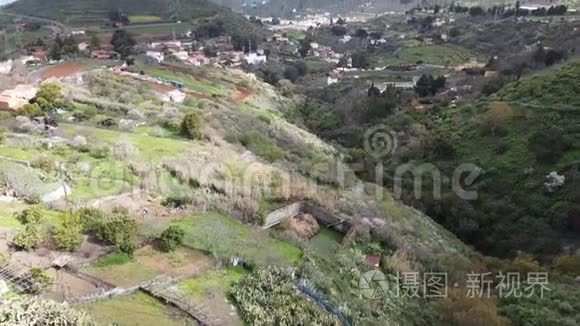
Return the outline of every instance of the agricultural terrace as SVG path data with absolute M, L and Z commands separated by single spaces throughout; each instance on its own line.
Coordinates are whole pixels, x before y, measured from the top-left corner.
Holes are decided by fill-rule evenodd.
M 175 72 L 168 69 L 151 68 L 147 68 L 143 71 L 148 75 L 165 80 L 170 81 L 177 81 L 182 83 L 187 89 L 204 94 L 213 95 L 224 95 L 224 90 L 220 87 L 214 84 L 208 80 L 180 72 Z
M 230 324 L 242 324 L 231 297 L 232 287 L 248 275 L 248 270 L 238 267 L 229 267 L 231 268 L 218 269 L 207 272 L 197 277 L 184 280 L 177 285 L 179 291 L 185 295 L 200 303 L 211 315 L 220 316 L 225 323 Z
M 379 65 L 405 64 L 415 64 L 419 62 L 426 64 L 430 64 L 444 66 L 455 66 L 469 61 L 470 59 L 479 57 L 478 55 L 463 47 L 452 45 L 424 45 L 426 46 L 405 47 L 403 48 L 392 56 L 377 57 L 376 60 Z
M 113 253 L 101 258 L 83 270 L 83 272 L 120 287 L 128 288 L 153 279 L 159 275 L 165 275 L 173 277 L 191 277 L 202 273 L 207 270 L 212 268 L 213 264 L 212 259 L 205 254 L 199 251 L 187 248 L 180 248 L 170 253 L 163 253 L 151 246 L 146 246 L 137 250 L 132 256 L 122 253 Z
M 118 325 L 122 326 L 137 325 L 157 325 L 178 326 L 193 325 L 197 324 L 193 319 L 177 309 L 167 305 L 152 297 L 142 292 L 137 292 L 134 294 L 114 298 L 107 300 L 101 300 L 91 303 L 81 304 L 78 308 L 88 313 L 94 320 L 98 320 L 107 325 Z
M 142 15 L 131 15 L 133 16 L 129 16 L 129 21 L 134 24 L 145 23 L 149 23 L 158 22 L 162 21 L 162 18 L 158 16 Z
M 217 257 L 223 259 L 238 256 L 251 263 L 258 265 L 296 265 L 300 262 L 301 254 L 300 248 L 283 241 L 272 238 L 267 232 L 255 229 L 220 214 L 209 213 L 196 215 L 172 222 L 185 230 L 184 245 L 193 248 L 210 252 Z

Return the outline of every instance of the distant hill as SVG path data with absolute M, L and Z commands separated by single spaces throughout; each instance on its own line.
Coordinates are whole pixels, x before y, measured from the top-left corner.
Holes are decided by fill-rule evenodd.
M 179 20 L 188 21 L 194 19 L 218 16 L 224 16 L 238 21 L 240 17 L 229 9 L 208 0 L 19 0 L 5 7 L 6 11 L 23 15 L 44 17 L 72 25 L 85 25 L 93 23 L 99 23 L 107 21 L 108 16 L 111 11 L 118 10 L 130 16 L 157 16 L 164 20 Z

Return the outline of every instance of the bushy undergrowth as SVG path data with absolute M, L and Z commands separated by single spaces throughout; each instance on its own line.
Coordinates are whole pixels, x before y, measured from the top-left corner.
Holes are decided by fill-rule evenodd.
M 248 323 L 254 325 L 335 325 L 336 321 L 314 304 L 297 293 L 297 289 L 291 274 L 288 270 L 275 267 L 270 267 L 262 269 L 258 269 L 234 286 L 232 294 L 238 305 L 244 320 Z
M 88 317 L 85 313 L 77 311 L 69 307 L 69 305 L 52 301 L 43 300 L 37 297 L 15 296 L 9 296 L 0 299 L 0 320 L 7 325 L 16 325 L 41 326 L 50 325 L 61 326 L 68 325 L 89 326 L 96 325 Z

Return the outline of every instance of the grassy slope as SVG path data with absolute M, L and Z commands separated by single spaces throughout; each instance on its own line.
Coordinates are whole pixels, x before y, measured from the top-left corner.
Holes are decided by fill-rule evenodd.
M 102 19 L 106 19 L 108 14 L 111 10 L 120 10 L 134 16 L 158 16 L 164 19 L 169 19 L 172 14 L 169 0 L 84 0 L 80 1 L 72 0 L 54 0 L 50 1 L 34 0 L 20 0 L 6 7 L 6 10 L 24 15 L 40 16 L 59 21 L 65 22 L 70 19 L 85 17 L 92 17 Z M 206 0 L 190 0 L 186 1 L 181 1 L 182 5 L 179 18 L 188 19 L 196 17 L 203 17 L 212 16 L 227 9 Z
M 466 62 L 473 58 L 477 58 L 477 55 L 465 48 L 459 46 L 449 45 L 425 45 L 427 46 L 405 47 L 396 56 L 392 57 L 389 56 L 378 58 L 379 62 L 383 64 L 397 64 L 401 63 L 408 64 L 414 64 L 420 61 L 427 64 L 442 65 L 448 66 L 461 64 Z
M 191 278 L 183 281 L 178 284 L 181 291 L 197 300 L 203 300 L 203 297 L 214 291 L 218 291 L 225 296 L 230 292 L 232 284 L 241 280 L 247 273 L 247 271 L 241 268 L 229 268 L 224 270 L 217 270 L 206 273 L 198 277 Z
M 102 300 L 91 303 L 80 305 L 79 308 L 90 314 L 94 319 L 106 324 L 113 324 L 121 326 L 142 325 L 166 325 L 171 326 L 186 325 L 190 325 L 192 321 L 184 317 L 168 311 L 166 306 L 157 300 L 141 292 L 136 293 L 128 296 L 119 297 L 108 300 Z
M 580 82 L 579 78 L 580 72 L 580 61 L 576 61 L 558 68 L 534 75 L 517 82 L 511 84 L 506 87 L 498 94 L 500 98 L 511 101 L 516 101 L 527 104 L 551 107 L 555 109 L 576 108 L 580 108 L 580 99 L 578 95 L 580 92 Z
M 239 255 L 245 259 L 260 265 L 273 263 L 274 264 L 295 265 L 299 263 L 301 255 L 300 249 L 288 243 L 271 238 L 267 234 L 263 234 L 249 227 L 227 217 L 217 214 L 203 214 L 180 220 L 174 224 L 180 225 L 186 231 L 185 244 L 194 248 L 199 249 L 206 250 L 214 252 L 217 256 L 226 258 L 235 255 Z M 210 232 L 215 234 L 207 236 Z
M 108 13 L 113 10 L 119 10 L 137 18 L 136 22 L 153 19 L 150 17 L 158 17 L 164 21 L 179 20 L 185 22 L 177 26 L 162 26 L 158 27 L 150 26 L 145 26 L 141 28 L 132 28 L 133 33 L 148 33 L 171 32 L 172 27 L 178 32 L 187 26 L 192 20 L 217 18 L 224 22 L 225 29 L 230 32 L 237 31 L 243 31 L 249 33 L 255 33 L 259 30 L 242 16 L 235 13 L 228 8 L 219 5 L 209 0 L 194 0 L 180 1 L 179 8 L 173 8 L 170 0 L 53 0 L 49 1 L 41 0 L 20 0 L 6 7 L 6 11 L 29 16 L 38 16 L 58 21 L 68 25 L 79 26 L 95 25 L 99 26 L 108 21 Z
M 246 162 L 242 155 L 246 150 L 241 143 L 227 144 L 219 139 L 234 129 L 242 133 L 257 132 L 283 150 L 284 156 L 273 164 L 260 160 L 265 167 L 293 171 L 303 164 L 309 174 L 321 163 L 337 163 L 326 161 L 333 157 L 335 151 L 315 136 L 289 123 L 280 117 L 287 107 L 296 104 L 276 93 L 272 87 L 242 78 L 232 72 L 209 69 L 204 76 L 223 89 L 229 89 L 230 95 L 237 86 L 252 89 L 253 95 L 243 104 L 224 97 L 197 100 L 181 105 L 165 105 L 151 98 L 150 94 L 130 80 L 105 74 L 100 78 L 87 77 L 94 86 L 72 86 L 75 100 L 72 111 L 95 110 L 99 117 L 90 118 L 75 125 L 65 124 L 61 125 L 65 137 L 70 138 L 80 134 L 86 136 L 92 147 L 101 144 L 112 145 L 122 138 L 127 139 L 140 151 L 134 161 L 143 162 L 164 163 L 182 154 L 186 163 L 225 163 L 231 175 L 243 175 Z M 422 250 L 431 257 L 458 256 L 470 255 L 470 251 L 462 243 L 423 214 L 396 201 L 387 192 L 382 202 L 376 203 L 373 193 L 362 194 L 362 199 L 354 196 L 347 188 L 337 189 L 327 184 L 320 184 L 315 194 L 328 198 L 323 204 L 342 213 L 355 217 L 378 216 L 383 217 L 389 222 L 388 227 L 402 244 Z M 211 214 L 197 215 L 175 222 L 186 229 L 186 244 L 215 252 L 219 256 L 228 258 L 234 255 L 239 255 L 259 265 L 267 264 L 298 265 L 303 257 L 299 247 L 273 238 L 267 233 L 219 214 Z M 188 141 L 171 133 L 165 138 L 142 134 L 150 127 L 162 128 L 165 115 L 174 111 L 180 114 L 192 109 L 199 110 L 202 114 L 213 141 Z M 102 267 L 90 267 L 89 272 L 99 275 L 114 283 L 127 286 L 154 276 L 154 271 L 134 262 L 116 265 L 117 258 L 101 262 Z M 138 108 L 149 117 L 148 126 L 129 132 L 96 127 L 96 122 L 103 117 L 110 117 L 117 120 L 128 118 L 125 110 Z M 86 160 L 107 162 L 114 161 L 111 157 L 98 159 L 67 147 L 65 151 L 34 149 L 32 153 L 16 150 L 13 155 L 32 157 L 38 152 L 60 157 L 69 163 Z M 124 159 L 114 164 L 127 164 Z M 200 68 L 190 73 L 200 73 Z M 232 199 L 222 196 L 224 201 Z

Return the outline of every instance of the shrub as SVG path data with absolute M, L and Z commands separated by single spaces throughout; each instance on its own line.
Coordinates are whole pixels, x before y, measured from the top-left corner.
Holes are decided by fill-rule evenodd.
M 450 288 L 448 296 L 438 302 L 438 310 L 440 318 L 446 325 L 451 325 L 496 326 L 511 325 L 506 318 L 499 316 L 494 299 L 484 297 L 480 298 L 478 297 L 465 299 L 468 295 L 466 289 L 458 289 Z
M 127 212 L 116 212 L 114 217 L 111 220 L 104 223 L 98 228 L 97 237 L 101 240 L 116 247 L 118 251 L 132 255 L 137 246 L 136 239 L 138 232 L 138 225 L 136 221 L 128 216 Z
M 56 245 L 60 249 L 70 251 L 74 251 L 79 247 L 83 240 L 83 226 L 80 220 L 79 215 L 75 214 L 65 213 L 63 219 L 56 229 L 53 239 Z
M 184 235 L 185 237 L 185 232 L 180 226 L 172 225 L 162 232 L 158 238 L 159 242 L 159 246 L 161 250 L 167 252 L 171 252 L 175 250 L 179 246 L 183 243 Z
M 289 97 L 293 95 L 295 90 L 295 87 L 290 80 L 286 79 L 282 79 L 278 81 L 277 87 L 281 94 L 287 97 Z
M 62 96 L 61 91 L 62 89 L 60 85 L 55 83 L 43 83 L 40 87 L 36 95 L 36 101 L 39 105 L 42 110 L 46 112 L 47 111 L 51 111 L 55 109 L 61 105 Z
M 22 224 L 25 225 L 37 225 L 43 222 L 44 220 L 44 216 L 42 210 L 39 206 L 33 206 L 31 207 L 26 209 L 22 211 L 15 214 L 15 218 Z
M 91 107 L 81 110 L 80 109 L 75 111 L 74 110 L 73 117 L 78 121 L 87 121 L 93 118 L 97 115 L 97 111 L 95 107 Z
M 176 119 L 168 119 L 168 120 L 162 122 L 162 127 L 172 132 L 179 133 L 182 129 L 182 120 Z
M 103 257 L 96 261 L 94 265 L 97 267 L 104 267 L 108 266 L 121 265 L 125 264 L 129 262 L 133 259 L 129 254 L 121 252 L 116 252 Z
M 100 210 L 96 208 L 88 207 L 78 209 L 75 213 L 79 222 L 83 227 L 83 232 L 96 232 L 99 228 L 104 222 L 105 218 L 105 214 Z
M 13 243 L 16 248 L 27 251 L 37 247 L 42 241 L 43 237 L 41 227 L 39 224 L 27 224 L 25 229 L 15 236 Z
M 341 25 L 333 25 L 331 29 L 332 34 L 336 36 L 341 37 L 347 34 L 348 32 L 347 28 Z
M 245 134 L 240 138 L 240 142 L 246 147 L 251 150 L 257 155 L 266 159 L 270 161 L 275 161 L 284 158 L 284 152 L 275 144 L 270 140 L 259 134 L 255 132 L 250 132 Z
M 203 121 L 198 111 L 194 111 L 187 114 L 184 118 L 182 122 L 182 133 L 186 136 L 191 139 L 203 139 Z
M 110 148 L 106 146 L 94 146 L 89 148 L 89 155 L 94 158 L 97 159 L 103 159 L 108 157 L 110 153 Z
M 37 205 L 41 203 L 41 201 L 40 194 L 36 193 L 29 193 L 25 195 L 24 199 L 23 199 L 26 204 L 33 205 Z
M 187 205 L 189 199 L 182 197 L 170 196 L 163 200 L 161 204 L 166 207 L 171 208 L 178 208 L 178 207 Z
M 482 89 L 482 94 L 488 96 L 493 94 L 499 91 L 506 84 L 506 80 L 503 78 L 492 78 L 494 79 L 490 80 L 486 83 L 484 85 Z
M 240 307 L 240 311 L 246 322 L 252 325 L 333 325 L 337 322 L 326 314 L 322 314 L 314 302 L 310 301 L 298 294 L 295 288 L 291 274 L 285 269 L 277 267 L 269 267 L 256 271 L 248 276 L 241 282 L 233 287 L 232 295 Z
M 567 255 L 563 255 L 558 257 L 554 260 L 553 267 L 558 273 L 565 275 L 572 276 L 576 276 L 580 275 L 580 256 Z
M 0 144 L 4 143 L 4 142 L 6 139 L 6 135 L 8 131 L 9 130 L 4 127 L 0 127 Z
M 22 325 L 25 320 L 27 326 L 64 325 L 92 326 L 96 324 L 89 320 L 86 314 L 82 312 L 78 312 L 65 303 L 57 303 L 53 301 L 43 300 L 37 297 L 27 296 L 7 296 L 0 299 L 0 316 L 2 316 L 2 321 L 4 325 Z
M 30 271 L 30 275 L 31 277 L 36 283 L 39 287 L 34 289 L 34 292 L 39 292 L 49 287 L 53 284 L 53 280 L 43 269 L 39 268 L 31 268 Z
M 39 105 L 35 103 L 32 104 L 28 103 L 30 104 L 26 104 L 21 108 L 18 111 L 19 114 L 22 115 L 31 117 L 43 115 L 43 113 Z
M 452 37 L 456 37 L 460 35 L 461 35 L 461 30 L 457 27 L 452 27 L 449 31 L 449 36 Z
M 289 66 L 285 69 L 283 74 L 285 79 L 290 80 L 288 81 L 295 82 L 300 76 L 300 74 L 297 68 L 296 67 L 291 65 L 292 66 Z
M 31 167 L 40 169 L 41 170 L 46 173 L 50 173 L 56 170 L 56 162 L 47 156 L 43 155 L 36 158 L 31 162 L 30 163 Z
M 564 131 L 558 128 L 550 128 L 548 129 L 544 129 L 539 131 L 531 137 L 529 145 L 532 151 L 534 152 L 537 162 L 544 164 L 551 164 L 556 163 L 560 160 L 564 153 L 566 151 L 571 147 L 571 141 L 565 135 Z

